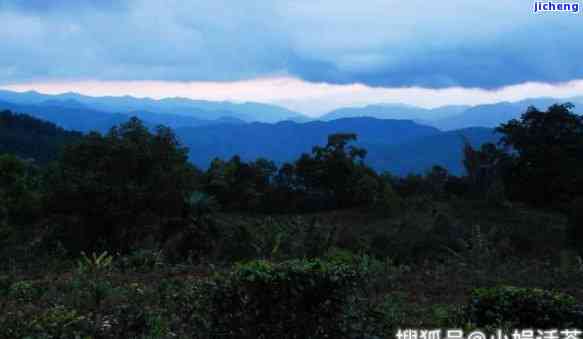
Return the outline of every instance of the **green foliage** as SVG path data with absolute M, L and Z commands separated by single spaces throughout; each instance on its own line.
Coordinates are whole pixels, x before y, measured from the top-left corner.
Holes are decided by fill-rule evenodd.
M 71 339 L 80 338 L 82 334 L 90 333 L 90 323 L 86 317 L 79 314 L 76 310 L 67 308 L 61 305 L 57 305 L 38 313 L 32 314 L 25 314 L 21 312 L 8 311 L 4 316 L 0 316 L 0 336 L 4 338 L 26 338 L 45 339 L 62 338 Z
M 342 330 L 343 326 L 340 322 L 347 303 L 359 281 L 359 274 L 347 265 L 333 264 L 318 260 L 295 260 L 281 263 L 274 263 L 266 261 L 254 261 L 239 265 L 229 274 L 215 278 L 207 284 L 210 320 L 212 334 L 235 338 L 321 338 L 328 337 L 341 338 L 345 335 Z
M 105 251 L 98 255 L 94 252 L 90 257 L 83 252 L 81 253 L 81 257 L 78 261 L 78 272 L 83 273 L 96 274 L 101 272 L 105 272 L 111 269 L 113 257 Z
M 536 288 L 522 288 L 507 286 L 488 288 L 479 288 L 472 291 L 467 309 L 467 313 L 470 321 L 479 327 L 492 326 L 509 326 L 513 328 L 575 328 L 583 325 L 583 316 L 577 308 L 576 301 L 572 296 Z
M 373 206 L 381 211 L 385 215 L 390 216 L 395 214 L 401 210 L 403 203 L 402 199 L 396 192 L 393 188 L 390 183 L 385 183 L 382 187 L 378 193 Z
M 370 203 L 374 197 L 379 185 L 376 174 L 362 163 L 367 151 L 352 145 L 348 147 L 349 143 L 356 141 L 357 137 L 355 134 L 339 134 L 328 135 L 328 142 L 325 147 L 315 146 L 312 151 L 312 155 L 303 154 L 295 165 L 298 182 L 304 189 L 318 193 L 324 196 L 329 196 L 333 199 L 333 203 L 339 207 L 345 207 Z
M 51 161 L 56 160 L 61 149 L 64 145 L 73 143 L 77 141 L 81 138 L 81 133 L 66 131 L 52 123 L 37 119 L 27 115 L 21 114 L 15 114 L 9 111 L 0 111 L 0 154 L 7 153 L 26 159 L 31 159 L 39 164 L 45 164 Z
M 12 155 L 0 155 L 0 226 L 4 224 L 6 226 L 20 224 L 28 224 L 37 219 L 41 212 L 41 200 L 38 191 L 38 187 L 36 170 L 31 164 L 20 159 Z M 10 232 L 6 228 L 5 232 Z
M 255 258 L 281 260 L 296 258 L 314 258 L 322 256 L 332 245 L 337 229 L 319 222 L 317 218 L 307 219 L 300 216 L 290 218 L 282 217 L 263 217 L 247 223 L 235 223 L 229 222 L 219 225 L 220 232 L 217 248 L 221 251 L 217 257 L 231 261 L 250 260 Z
M 479 150 L 474 149 L 468 141 L 465 141 L 463 152 L 464 155 L 463 162 L 467 175 L 467 179 L 469 183 L 469 188 L 471 196 L 483 198 L 494 205 L 502 205 L 506 199 L 503 178 L 507 171 L 511 160 L 505 152 L 492 143 L 483 144 Z
M 161 126 L 153 134 L 138 120 L 133 118 L 127 123 L 111 129 L 109 133 L 103 136 L 97 133 L 92 133 L 84 137 L 80 143 L 67 146 L 57 166 L 51 169 L 47 178 L 47 204 L 51 216 L 65 226 L 68 237 L 63 243 L 71 252 L 76 253 L 82 250 L 92 250 L 102 247 L 122 252 L 127 252 L 147 235 L 159 234 L 169 220 L 184 218 L 187 209 L 185 198 L 193 192 L 196 178 L 196 171 L 187 161 L 187 150 L 181 147 L 171 130 Z
M 112 286 L 109 280 L 109 276 L 113 267 L 113 257 L 106 252 L 104 252 L 99 255 L 95 253 L 88 257 L 84 252 L 78 262 L 78 267 L 74 282 L 77 286 L 78 291 L 86 295 L 88 301 L 92 303 L 91 307 L 96 308 L 98 311 L 103 302 L 112 291 Z
M 583 255 L 583 197 L 581 197 L 572 202 L 571 208 L 569 212 L 569 223 L 566 235 L 569 245 Z
M 43 293 L 42 289 L 36 286 L 32 283 L 27 281 L 19 281 L 11 285 L 8 291 L 8 296 L 14 298 L 23 302 L 29 302 L 39 297 Z
M 121 257 L 116 260 L 115 267 L 120 269 L 124 271 L 149 272 L 161 267 L 164 265 L 164 255 L 162 250 L 140 249 L 128 254 Z
M 187 207 L 191 216 L 197 220 L 215 212 L 219 210 L 219 205 L 215 198 L 203 192 L 195 191 L 188 198 L 187 203 Z
M 519 119 L 514 119 L 498 127 L 497 131 L 503 134 L 502 143 L 513 148 L 514 162 L 506 175 L 505 182 L 513 198 L 528 202 L 540 206 L 551 206 L 566 209 L 575 196 L 582 196 L 583 178 L 580 170 L 583 166 L 583 117 L 572 112 L 573 105 L 568 104 L 550 106 L 547 111 L 542 112 L 531 106 Z

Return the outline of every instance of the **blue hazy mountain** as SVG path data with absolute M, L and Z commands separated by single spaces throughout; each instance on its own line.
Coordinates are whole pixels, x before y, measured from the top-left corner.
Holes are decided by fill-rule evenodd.
M 496 127 L 503 123 L 515 118 L 519 118 L 521 114 L 525 112 L 529 106 L 533 106 L 541 110 L 544 110 L 553 104 L 569 102 L 575 104 L 575 112 L 577 108 L 583 106 L 583 97 L 576 97 L 567 99 L 545 98 L 538 98 L 528 99 L 516 102 L 503 102 L 492 104 L 487 104 L 471 107 L 458 114 L 441 119 L 428 122 L 431 125 L 443 130 L 452 130 L 470 127 Z
M 503 102 L 471 106 L 445 106 L 432 109 L 427 109 L 414 106 L 398 104 L 380 104 L 361 107 L 348 107 L 335 110 L 320 117 L 319 119 L 327 121 L 340 118 L 353 117 L 373 117 L 383 119 L 411 119 L 420 123 L 433 126 L 443 130 L 453 130 L 471 127 L 484 127 L 493 128 L 511 119 L 520 117 L 530 105 L 542 110 L 555 103 L 571 102 L 577 107 L 583 106 L 583 97 L 574 97 L 569 99 L 546 98 L 534 98 L 513 102 Z
M 457 175 L 462 175 L 464 171 L 462 166 L 464 140 L 468 140 L 472 146 L 477 147 L 485 143 L 497 143 L 500 139 L 500 134 L 494 133 L 494 129 L 479 127 L 462 129 L 453 131 L 443 132 L 396 145 L 364 144 L 363 146 L 369 150 L 369 155 L 367 161 L 369 165 L 378 170 L 387 170 L 394 174 L 405 175 L 411 173 L 422 173 L 428 170 L 434 165 L 439 165 L 446 168 L 451 172 Z
M 153 112 L 151 113 L 182 115 L 196 118 L 202 120 L 215 120 L 225 117 L 229 117 L 248 122 L 274 122 L 286 120 L 304 120 L 308 118 L 299 113 L 278 106 L 254 102 L 236 103 L 225 101 L 219 102 L 199 100 L 193 100 L 182 98 L 169 98 L 157 100 L 148 98 L 137 98 L 129 96 L 116 97 L 112 96 L 96 97 L 86 96 L 71 92 L 57 95 L 47 95 L 32 91 L 22 93 L 0 90 L 0 100 L 16 104 L 41 105 L 48 103 L 54 106 L 73 108 L 78 108 L 82 107 L 97 111 L 128 114 L 138 111 Z
M 493 134 L 493 130 L 486 128 L 474 128 L 448 132 L 442 132 L 435 128 L 418 124 L 410 120 L 394 120 L 370 118 L 366 117 L 338 119 L 326 122 L 318 121 L 305 123 L 285 122 L 274 124 L 255 123 L 242 125 L 218 125 L 189 128 L 180 128 L 176 130 L 180 140 L 190 149 L 190 158 L 192 162 L 205 169 L 215 157 L 226 159 L 238 154 L 243 160 L 253 160 L 263 157 L 280 163 L 297 159 L 303 153 L 309 153 L 314 145 L 324 145 L 329 134 L 343 132 L 352 132 L 358 135 L 358 144 L 368 149 L 366 162 L 378 170 L 387 170 L 394 174 L 405 175 L 411 172 L 422 173 L 437 163 L 458 174 L 462 173 L 462 157 L 463 137 L 467 138 L 473 145 L 478 146 L 486 142 L 497 142 L 499 137 Z
M 83 132 L 94 131 L 98 131 L 102 132 L 107 130 L 113 126 L 119 124 L 128 120 L 129 116 L 122 114 L 114 114 L 96 111 L 85 108 L 67 107 L 57 106 L 52 102 L 46 105 L 22 104 L 17 104 L 10 102 L 0 101 L 0 111 L 8 110 L 29 115 L 33 117 L 48 121 L 68 130 L 74 130 Z
M 216 157 L 226 159 L 238 154 L 243 160 L 253 160 L 259 157 L 271 159 L 279 163 L 296 160 L 303 152 L 310 152 L 314 145 L 325 145 L 328 134 L 342 132 L 353 132 L 358 134 L 358 145 L 368 149 L 366 163 L 380 171 L 386 170 L 398 175 L 405 175 L 411 173 L 422 173 L 437 164 L 449 169 L 452 173 L 459 174 L 463 173 L 462 152 L 464 137 L 476 147 L 488 142 L 496 142 L 500 139 L 491 128 L 470 128 L 446 132 L 442 132 L 435 128 L 418 124 L 409 120 L 396 120 L 369 118 L 364 117 L 339 119 L 326 122 L 318 121 L 305 123 L 285 122 L 274 124 L 255 123 L 243 125 L 218 125 L 202 127 L 177 129 L 177 133 L 180 139 L 190 150 L 190 158 L 193 163 L 204 168 Z
M 442 132 L 433 127 L 421 125 L 410 120 L 398 120 L 367 118 L 348 118 L 329 121 L 316 121 L 301 123 L 286 121 L 273 124 L 265 123 L 245 123 L 230 117 L 225 117 L 215 120 L 214 124 L 180 127 L 183 121 L 178 120 L 186 117 L 169 115 L 177 119 L 175 131 L 180 140 L 190 149 L 190 158 L 192 162 L 205 169 L 214 157 L 227 159 L 237 154 L 246 160 L 252 160 L 262 157 L 274 160 L 278 163 L 296 160 L 303 152 L 310 152 L 313 146 L 326 144 L 328 134 L 345 132 L 355 133 L 359 135 L 358 144 L 368 150 L 366 162 L 378 170 L 387 170 L 394 174 L 405 175 L 411 172 L 420 173 L 425 171 L 435 164 L 439 164 L 458 174 L 462 171 L 461 162 L 462 134 L 476 146 L 486 142 L 494 142 L 499 139 L 488 128 L 475 128 L 452 132 Z M 67 129 L 84 131 L 95 130 L 105 131 L 113 125 L 127 121 L 130 115 L 112 114 L 87 109 L 82 106 L 65 108 L 44 102 L 44 105 L 18 105 L 0 102 L 0 106 L 19 112 L 28 112 L 35 117 L 54 122 Z M 48 144 L 47 140 L 35 138 L 35 133 L 20 129 L 17 134 L 21 139 L 12 137 L 5 140 L 6 147 L 17 150 L 24 145 L 35 143 Z M 168 119 L 168 115 L 145 112 L 141 118 L 148 118 L 146 125 L 153 127 L 158 116 Z M 5 137 L 17 130 L 5 125 L 4 133 Z M 51 149 L 47 154 L 54 157 L 57 149 Z M 44 108 L 42 113 L 34 113 L 40 107 Z
M 321 120 L 327 121 L 335 119 L 355 117 L 372 117 L 380 119 L 409 119 L 417 121 L 429 121 L 444 118 L 444 117 L 459 114 L 471 106 L 445 106 L 432 109 L 427 109 L 410 105 L 398 104 L 377 104 L 361 107 L 347 107 L 334 110 L 318 118 Z
M 127 121 L 130 116 L 136 116 L 145 122 L 148 126 L 153 127 L 159 125 L 165 125 L 173 128 L 193 126 L 202 126 L 214 124 L 240 124 L 245 123 L 243 120 L 229 116 L 220 116 L 216 119 L 212 120 L 205 120 L 190 116 L 171 114 L 156 113 L 147 111 L 131 111 L 123 114 L 119 113 L 113 113 L 91 109 L 77 101 L 69 99 L 65 101 L 53 100 L 42 101 L 36 104 L 17 104 L 5 101 L 0 101 L 0 110 L 8 110 L 25 113 L 37 118 L 49 121 L 58 125 L 64 128 L 84 132 L 92 131 L 93 130 L 102 132 L 106 131 L 113 126 L 121 123 Z

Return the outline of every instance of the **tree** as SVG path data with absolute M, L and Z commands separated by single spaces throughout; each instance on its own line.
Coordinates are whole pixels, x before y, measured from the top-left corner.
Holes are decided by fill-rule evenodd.
M 47 180 L 47 205 L 52 216 L 67 227 L 70 249 L 74 251 L 94 249 L 100 241 L 108 248 L 121 251 L 127 251 L 145 235 L 158 231 L 166 222 L 184 217 L 187 208 L 186 200 L 194 190 L 196 183 L 197 170 L 187 162 L 187 149 L 180 146 L 172 131 L 165 127 L 158 127 L 153 134 L 136 118 L 132 118 L 129 122 L 113 128 L 104 136 L 98 133 L 92 133 L 86 136 L 78 143 L 66 147 L 58 163 L 49 173 Z
M 550 106 L 547 111 L 540 111 L 533 107 L 529 107 L 519 120 L 514 119 L 498 127 L 496 131 L 503 134 L 502 144 L 511 148 L 515 162 L 512 171 L 512 176 L 506 181 L 512 184 L 515 198 L 532 203 L 539 206 L 551 206 L 563 208 L 567 208 L 569 202 L 583 193 L 583 174 L 581 170 L 583 166 L 583 117 L 571 112 L 574 106 L 570 104 L 563 104 Z
M 500 193 L 504 186 L 503 181 L 504 177 L 508 172 L 508 167 L 511 163 L 511 159 L 505 151 L 499 148 L 495 144 L 489 143 L 482 144 L 480 149 L 474 149 L 466 139 L 464 144 L 463 153 L 463 164 L 466 171 L 470 193 L 475 196 L 484 197 L 489 191 L 494 190 Z
M 12 155 L 0 155 L 0 224 L 8 224 L 12 226 L 16 225 L 21 226 L 34 220 L 41 213 L 40 198 L 38 190 L 38 175 L 35 169 L 31 164 Z
M 370 192 L 371 182 L 383 183 L 377 179 L 376 173 L 364 165 L 363 161 L 367 150 L 348 144 L 357 140 L 356 134 L 350 133 L 329 134 L 327 145 L 323 147 L 315 146 L 312 151 L 312 155 L 304 154 L 295 163 L 297 179 L 300 185 L 307 193 L 320 196 L 325 200 L 331 200 L 339 207 L 350 207 L 374 200 L 374 192 Z M 364 176 L 371 176 L 373 180 L 367 180 Z M 361 191 L 366 188 L 366 192 Z
M 9 111 L 0 111 L 0 154 L 5 153 L 13 154 L 24 159 L 34 159 L 37 164 L 45 164 L 56 159 L 60 150 L 63 145 L 72 143 L 78 141 L 81 137 L 81 133 L 66 131 L 51 123 L 22 114 L 15 114 Z

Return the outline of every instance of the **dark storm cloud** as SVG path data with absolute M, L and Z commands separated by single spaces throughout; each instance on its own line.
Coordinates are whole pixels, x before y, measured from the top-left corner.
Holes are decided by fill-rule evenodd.
M 0 49 L 0 83 L 81 79 L 122 80 L 211 80 L 226 81 L 285 74 L 311 81 L 335 83 L 362 83 L 375 86 L 417 86 L 431 87 L 464 86 L 490 88 L 529 81 L 559 82 L 583 77 L 583 46 L 577 42 L 583 39 L 583 15 L 565 14 L 533 15 L 530 3 L 521 1 L 498 2 L 479 0 L 469 2 L 464 0 L 443 2 L 370 0 L 357 2 L 351 1 L 164 1 L 133 0 L 127 1 L 99 0 L 69 1 L 14 1 L 0 0 Z

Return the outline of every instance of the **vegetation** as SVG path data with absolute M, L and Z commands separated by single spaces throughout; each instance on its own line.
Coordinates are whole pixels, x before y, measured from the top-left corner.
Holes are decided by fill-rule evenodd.
M 247 162 L 236 156 L 228 160 L 215 159 L 205 172 L 188 163 L 187 151 L 168 127 L 148 128 L 135 118 L 104 133 L 88 133 L 64 144 L 51 164 L 26 161 L 18 150 L 0 143 L 9 154 L 0 156 L 0 309 L 0 338 L 390 338 L 400 328 L 457 328 L 493 331 L 498 328 L 573 328 L 583 326 L 583 278 L 580 170 L 583 166 L 583 120 L 567 105 L 557 105 L 542 113 L 531 107 L 522 117 L 497 128 L 503 137 L 500 145 L 485 144 L 476 149 L 467 142 L 463 150 L 466 175 L 457 177 L 438 165 L 423 175 L 396 176 L 376 172 L 365 164 L 366 150 L 356 145 L 357 135 L 350 133 L 331 134 L 326 145 L 314 146 L 311 153 L 279 166 L 268 158 Z M 22 117 L 32 130 L 43 123 Z M 58 153 L 46 148 L 47 160 Z
M 16 155 L 24 159 L 29 159 L 41 164 L 45 164 L 50 161 L 56 160 L 60 149 L 65 145 L 77 141 L 82 137 L 81 133 L 66 131 L 49 122 L 39 120 L 23 114 L 14 114 L 9 111 L 0 111 L 0 154 L 9 153 Z

